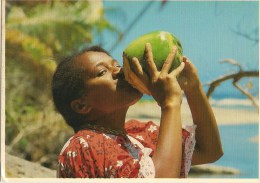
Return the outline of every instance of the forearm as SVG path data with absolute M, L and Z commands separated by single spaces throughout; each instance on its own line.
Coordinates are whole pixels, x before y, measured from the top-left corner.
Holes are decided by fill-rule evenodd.
M 153 160 L 155 167 L 156 177 L 172 178 L 180 176 L 181 162 L 182 157 L 182 132 L 181 121 L 180 108 L 180 104 L 172 106 L 163 108 L 162 110 L 160 128 L 157 144 L 155 152 L 153 156 Z
M 192 114 L 193 122 L 197 125 L 196 134 L 196 145 L 194 154 L 192 164 L 198 164 L 214 162 L 221 157 L 223 153 L 222 148 L 221 142 L 215 116 L 201 85 L 201 83 L 198 87 L 190 92 L 185 92 L 190 109 Z

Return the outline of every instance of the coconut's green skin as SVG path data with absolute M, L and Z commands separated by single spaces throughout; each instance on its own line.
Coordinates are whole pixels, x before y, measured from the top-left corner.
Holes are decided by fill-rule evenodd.
M 166 59 L 171 49 L 173 49 L 174 45 L 176 45 L 178 49 L 170 70 L 172 70 L 178 67 L 182 61 L 182 57 L 183 51 L 180 41 L 174 36 L 171 33 L 163 31 L 155 31 L 157 32 L 152 32 L 144 35 L 138 38 L 129 44 L 124 51 L 125 55 L 127 56 L 131 64 L 131 61 L 133 57 L 137 57 L 144 71 L 147 72 L 146 63 L 144 54 L 145 46 L 146 43 L 150 43 L 152 47 L 153 58 L 158 70 L 161 70 L 164 62 Z

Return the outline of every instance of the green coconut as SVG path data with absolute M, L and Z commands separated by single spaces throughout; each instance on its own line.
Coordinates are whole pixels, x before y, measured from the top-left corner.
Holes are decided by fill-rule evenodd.
M 168 32 L 162 31 L 156 31 L 141 36 L 132 42 L 125 48 L 124 52 L 127 57 L 131 63 L 132 58 L 135 57 L 139 59 L 140 64 L 145 72 L 148 72 L 145 59 L 144 53 L 145 49 L 145 45 L 146 43 L 150 43 L 152 47 L 152 50 L 154 61 L 158 70 L 160 71 L 169 53 L 173 48 L 176 45 L 178 49 L 171 67 L 170 71 L 171 71 L 179 66 L 183 59 L 183 50 L 180 42 L 179 39 L 172 34 Z

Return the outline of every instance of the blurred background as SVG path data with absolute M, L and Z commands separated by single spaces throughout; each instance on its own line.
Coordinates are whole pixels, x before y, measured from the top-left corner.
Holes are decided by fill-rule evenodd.
M 195 64 L 200 74 L 200 78 L 213 106 L 225 109 L 238 109 L 249 114 L 253 113 L 258 115 L 259 73 L 259 6 L 257 1 L 219 2 L 210 1 L 188 2 L 169 1 L 165 0 L 157 1 L 61 1 L 48 0 L 22 1 L 6 0 L 5 30 L 5 39 L 6 54 L 5 61 L 6 87 L 5 92 L 6 98 L 5 105 L 6 111 L 5 132 L 6 152 L 30 161 L 35 162 L 52 169 L 56 169 L 57 161 L 57 156 L 66 141 L 73 133 L 72 129 L 67 126 L 60 115 L 56 113 L 52 101 L 50 89 L 52 75 L 60 58 L 69 54 L 76 50 L 95 44 L 100 45 L 110 52 L 112 56 L 122 64 L 122 53 L 125 47 L 133 40 L 146 33 L 157 30 L 162 30 L 170 32 L 180 39 L 186 56 Z M 225 155 L 213 165 L 229 167 L 239 170 L 240 174 L 199 175 L 203 177 L 259 178 L 259 129 L 258 120 L 236 124 L 236 117 L 233 124 L 219 125 Z M 141 101 L 151 101 L 152 97 L 144 96 Z

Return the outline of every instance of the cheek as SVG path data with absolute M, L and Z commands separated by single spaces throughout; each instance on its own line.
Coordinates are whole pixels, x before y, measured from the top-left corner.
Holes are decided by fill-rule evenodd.
M 105 104 L 110 103 L 116 99 L 113 99 L 117 96 L 115 96 L 116 92 L 116 87 L 112 85 L 106 84 L 102 85 L 95 85 L 89 88 L 88 98 L 92 105 L 107 105 Z
M 89 104 L 94 108 L 98 109 L 102 111 L 108 111 L 123 107 L 129 106 L 135 104 L 141 97 L 143 95 L 136 90 L 131 87 L 126 86 L 124 87 L 118 88 L 115 83 L 111 82 L 106 82 L 105 80 L 102 82 L 91 83 L 88 88 L 89 88 L 88 97 Z
M 98 97 L 102 95 L 103 96 L 107 94 L 107 95 L 116 91 L 116 86 L 113 82 L 108 79 L 101 79 L 103 80 L 95 81 L 96 80 L 90 81 L 88 82 L 87 87 L 90 95 L 94 97 Z

